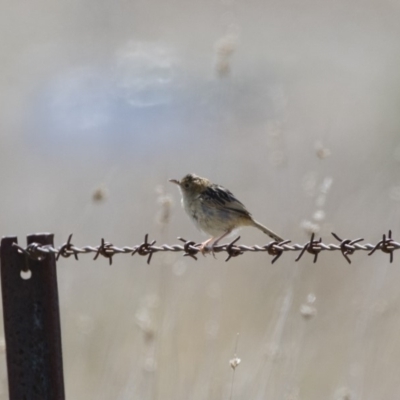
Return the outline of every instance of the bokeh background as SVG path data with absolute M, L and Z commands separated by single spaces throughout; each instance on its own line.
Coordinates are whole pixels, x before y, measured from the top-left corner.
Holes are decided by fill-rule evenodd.
M 178 190 L 166 180 L 194 172 L 230 188 L 246 205 L 256 218 L 293 242 L 305 243 L 313 230 L 327 242 L 335 242 L 330 232 L 376 243 L 389 228 L 399 236 L 400 166 L 400 2 L 396 0 L 280 1 L 151 1 L 3 0 L 0 4 L 0 183 L 0 235 L 18 234 L 20 244 L 30 232 L 53 232 L 58 246 L 73 232 L 75 245 L 99 244 L 101 236 L 118 246 L 139 244 L 146 232 L 159 243 L 177 243 L 177 235 L 197 241 L 204 240 L 181 210 Z M 383 254 L 355 253 L 350 266 L 341 255 L 323 252 L 315 265 L 308 254 L 295 264 L 296 254 L 285 254 L 272 266 L 268 254 L 247 254 L 225 263 L 223 254 L 193 260 L 174 253 L 156 254 L 150 266 L 140 257 L 116 256 L 111 267 L 105 259 L 94 261 L 90 255 L 58 262 L 66 392 L 68 399 L 146 399 L 163 400 L 237 399 L 338 400 L 398 399 L 400 395 L 399 362 L 400 297 L 398 287 L 400 268 Z M 241 232 L 243 244 L 263 244 L 269 241 L 259 230 L 246 229 Z M 8 399 L 3 339 L 0 368 L 0 399 Z M 234 372 L 228 363 L 236 354 L 242 361 Z

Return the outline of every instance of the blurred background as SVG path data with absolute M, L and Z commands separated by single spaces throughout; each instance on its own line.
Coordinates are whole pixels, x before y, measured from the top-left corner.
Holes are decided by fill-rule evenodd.
M 46 231 L 55 233 L 55 243 L 60 246 L 72 232 L 75 245 L 98 245 L 102 237 L 118 246 L 139 244 L 147 232 L 158 243 L 177 243 L 177 235 L 199 242 L 205 239 L 183 212 L 177 188 L 167 181 L 193 171 L 229 188 L 263 224 L 296 243 L 305 243 L 313 231 L 327 243 L 335 242 L 332 231 L 344 238 L 362 237 L 375 244 L 389 228 L 398 238 L 400 207 L 400 41 L 400 2 L 395 0 L 318 2 L 314 0 L 250 1 L 231 0 L 186 2 L 41 0 L 0 3 L 0 114 L 0 235 L 17 235 L 23 245 L 27 234 Z M 199 258 L 198 262 L 174 253 L 156 254 L 149 267 L 142 257 L 116 256 L 111 267 L 104 258 L 93 262 L 91 255 L 59 261 L 58 269 L 66 393 L 68 399 L 208 399 L 367 400 L 399 398 L 400 319 L 399 268 L 383 254 L 355 253 L 350 266 L 339 253 L 322 253 L 315 265 L 308 254 L 295 264 L 297 254 L 286 253 L 272 266 L 268 254 L 247 254 L 225 263 L 224 254 Z M 241 243 L 264 244 L 270 240 L 257 229 L 243 229 Z M 8 399 L 3 339 L 0 369 L 0 399 Z M 242 361 L 234 371 L 228 362 L 236 355 Z

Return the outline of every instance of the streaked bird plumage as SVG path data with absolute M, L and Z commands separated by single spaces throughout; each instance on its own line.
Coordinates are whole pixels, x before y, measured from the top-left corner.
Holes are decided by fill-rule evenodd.
M 204 251 L 208 243 L 213 242 L 210 250 L 224 237 L 228 235 L 233 231 L 244 226 L 252 226 L 258 228 L 273 239 L 279 242 L 283 239 L 265 226 L 253 219 L 252 215 L 240 201 L 227 189 L 220 185 L 211 183 L 208 179 L 200 177 L 194 174 L 189 174 L 180 180 L 172 179 L 169 181 L 178 185 L 182 195 L 182 204 L 186 212 L 197 227 L 202 231 L 210 235 L 212 237 L 202 244 L 202 251 Z

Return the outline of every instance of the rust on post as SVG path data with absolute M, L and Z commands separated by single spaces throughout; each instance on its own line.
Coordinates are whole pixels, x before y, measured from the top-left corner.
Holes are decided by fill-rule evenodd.
M 1 242 L 1 277 L 3 308 L 4 325 L 6 345 L 9 392 L 10 400 L 33 399 L 48 400 L 65 400 L 63 374 L 60 320 L 55 255 L 50 253 L 33 259 L 18 251 L 16 237 L 4 237 Z M 53 246 L 53 234 L 36 234 L 28 236 L 28 246 L 33 243 L 37 243 L 42 246 L 49 245 Z

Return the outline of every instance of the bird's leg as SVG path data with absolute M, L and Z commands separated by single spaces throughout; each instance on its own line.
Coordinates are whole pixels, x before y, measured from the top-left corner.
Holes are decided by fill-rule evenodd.
M 229 235 L 231 232 L 231 230 L 229 230 L 227 231 L 216 239 L 212 244 L 211 247 L 210 251 L 211 251 L 214 256 L 215 259 L 214 247 L 218 244 L 218 242 L 221 240 L 225 237 Z
M 218 243 L 218 242 L 231 233 L 231 230 L 229 230 L 225 232 L 221 236 L 217 237 L 215 241 L 213 236 L 209 239 L 200 244 L 199 250 L 203 255 L 204 257 L 207 252 L 211 252 L 214 258 L 215 258 L 214 248 Z M 209 247 L 208 245 L 208 244 L 213 241 L 213 242 Z

